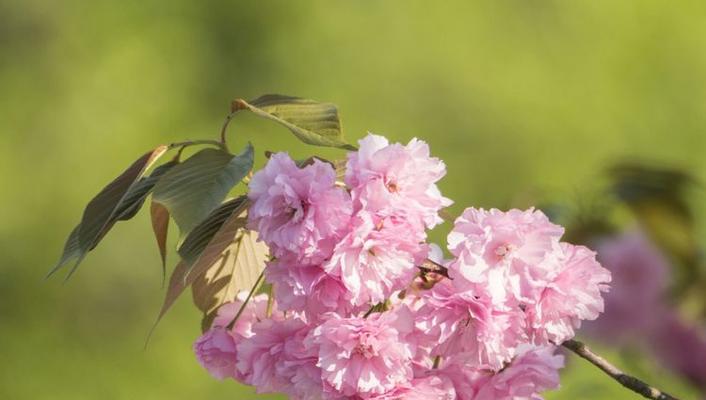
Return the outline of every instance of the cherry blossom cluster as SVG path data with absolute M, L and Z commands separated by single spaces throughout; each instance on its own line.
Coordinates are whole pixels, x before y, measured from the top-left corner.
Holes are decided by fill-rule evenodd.
M 250 184 L 249 225 L 269 247 L 273 259 L 265 268 L 265 281 L 272 286 L 273 300 L 260 293 L 243 306 L 247 293 L 239 293 L 237 301 L 221 306 L 211 328 L 193 344 L 199 361 L 216 379 L 232 378 L 256 388 L 259 393 L 283 392 L 293 399 L 481 399 L 538 399 L 542 391 L 558 387 L 563 357 L 555 353 L 556 346 L 573 337 L 582 320 L 596 319 L 603 309 L 602 294 L 611 278 L 589 249 L 561 242 L 563 228 L 550 222 L 540 211 L 466 209 L 454 224 L 448 239 L 449 260 L 439 247 L 427 243 L 427 231 L 443 222 L 438 212 L 452 204 L 435 185 L 446 174 L 444 162 L 430 156 L 428 144 L 415 138 L 405 146 L 371 134 L 359 141 L 359 150 L 349 153 L 342 183 L 331 164 L 316 159 L 298 164 L 285 153 L 273 154 L 264 168 L 253 175 Z M 432 264 L 440 268 L 432 271 L 419 267 Z M 231 323 L 242 306 L 239 318 Z

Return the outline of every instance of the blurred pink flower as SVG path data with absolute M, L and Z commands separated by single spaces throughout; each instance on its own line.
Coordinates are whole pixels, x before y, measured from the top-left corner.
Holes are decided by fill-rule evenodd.
M 657 322 L 648 338 L 648 344 L 655 354 L 662 365 L 677 372 L 688 379 L 691 383 L 706 391 L 706 332 L 703 328 L 685 323 L 676 313 L 665 313 Z
M 605 295 L 605 312 L 599 319 L 586 325 L 586 331 L 611 343 L 635 342 L 636 335 L 643 338 L 645 333 L 653 331 L 661 320 L 660 316 L 667 310 L 665 295 L 668 285 L 669 265 L 662 252 L 657 249 L 641 231 L 635 230 L 613 237 L 604 237 L 599 240 L 597 248 L 599 261 L 612 273 L 611 291 Z
M 335 186 L 335 171 L 331 165 L 318 160 L 300 169 L 286 153 L 273 154 L 265 167 L 254 175 L 250 181 L 248 197 L 253 201 L 249 211 L 249 228 L 258 231 L 261 239 L 266 242 L 276 257 L 296 257 L 299 262 L 305 264 L 315 264 L 329 257 L 332 250 L 347 226 L 352 212 L 351 198 L 346 191 Z

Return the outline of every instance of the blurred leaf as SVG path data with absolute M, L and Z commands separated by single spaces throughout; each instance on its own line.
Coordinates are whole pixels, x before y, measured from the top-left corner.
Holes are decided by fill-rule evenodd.
M 248 102 L 241 99 L 235 100 L 231 106 L 231 111 L 235 112 L 245 109 L 249 110 L 259 116 L 279 123 L 286 127 L 296 136 L 305 143 L 320 146 L 337 147 L 350 150 L 357 149 L 345 141 L 342 131 L 337 108 L 333 103 L 323 103 L 312 100 L 275 94 L 268 94 Z
M 96 246 L 118 219 L 128 219 L 136 213 L 144 198 L 140 194 L 143 189 L 135 189 L 141 185 L 139 179 L 150 166 L 162 155 L 167 151 L 168 147 L 162 145 L 142 156 L 110 183 L 97 195 L 89 202 L 84 211 L 81 222 L 72 232 L 65 246 L 61 259 L 50 271 L 48 277 L 72 260 L 77 261 L 67 275 L 67 279 L 73 274 L 86 254 Z
M 628 204 L 636 204 L 642 201 L 652 201 L 657 199 L 675 213 L 680 214 L 685 218 L 691 219 L 692 215 L 686 200 L 684 190 L 695 183 L 695 179 L 686 172 L 676 169 L 653 167 L 637 163 L 621 163 L 612 167 L 609 171 L 613 183 L 612 188 L 616 196 L 622 201 Z
M 209 326 L 219 307 L 224 304 L 235 300 L 236 296 L 240 291 L 251 289 L 264 269 L 268 256 L 268 249 L 264 242 L 257 242 L 257 233 L 249 230 L 240 229 L 236 239 L 223 250 L 219 259 L 215 262 L 203 273 L 199 275 L 192 285 L 192 292 L 194 303 L 204 314 L 203 326 Z
M 162 204 L 152 201 L 150 211 L 152 228 L 156 239 L 162 263 L 162 268 L 163 282 L 166 278 L 166 260 L 167 252 L 166 245 L 168 234 L 169 218 L 169 211 Z
M 59 261 L 51 268 L 46 277 L 50 276 L 62 267 L 71 261 L 75 260 L 79 258 L 81 254 L 81 250 L 78 241 L 78 232 L 81 225 L 77 225 L 72 231 L 69 236 L 64 246 L 63 252 L 61 257 Z
M 200 151 L 182 163 L 168 171 L 156 185 L 154 189 L 153 199 L 166 207 L 180 228 L 182 236 L 186 234 L 220 204 L 232 188 L 245 177 L 252 168 L 253 162 L 253 148 L 249 143 L 240 155 L 233 155 L 222 150 L 209 148 Z
M 186 287 L 190 286 L 194 281 L 218 260 L 225 249 L 237 239 L 238 232 L 246 223 L 245 213 L 247 204 L 244 195 L 225 204 L 216 210 L 185 239 L 184 244 L 180 250 L 180 254 L 185 245 L 189 246 L 186 253 L 189 257 L 185 257 L 180 261 L 171 275 L 165 299 L 157 319 L 155 326 L 167 312 Z M 194 259 L 193 263 L 187 260 Z
M 693 214 L 686 197 L 686 189 L 695 184 L 696 180 L 687 172 L 676 169 L 653 167 L 635 163 L 623 163 L 613 167 L 610 172 L 613 183 L 612 189 L 618 199 L 628 206 L 650 237 L 677 265 L 674 289 L 674 293 L 684 293 L 686 288 L 697 283 L 702 273 L 701 270 L 698 241 L 696 237 Z

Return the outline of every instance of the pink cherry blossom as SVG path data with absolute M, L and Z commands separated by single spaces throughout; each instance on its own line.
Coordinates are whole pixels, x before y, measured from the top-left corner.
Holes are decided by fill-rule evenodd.
M 550 222 L 542 212 L 532 209 L 524 211 L 515 209 L 505 212 L 495 209 L 488 210 L 469 208 L 455 221 L 454 228 L 448 237 L 449 249 L 458 258 L 450 266 L 453 273 L 464 281 L 483 284 L 487 286 L 495 302 L 508 302 L 526 303 L 534 300 L 557 268 L 556 257 L 560 254 L 559 241 L 563 233 L 563 228 Z
M 413 228 L 403 223 L 396 222 L 393 218 L 381 219 L 364 212 L 359 212 L 353 220 L 350 231 L 337 245 L 329 262 L 323 265 L 324 271 L 339 278 L 350 294 L 351 302 L 355 305 L 374 304 L 384 301 L 395 291 L 407 287 L 417 273 L 416 264 L 425 258 L 428 251 L 427 246 L 420 243 L 421 237 Z
M 427 244 L 427 230 L 440 222 L 439 211 L 452 203 L 441 195 L 436 185 L 446 172 L 443 162 L 430 156 L 427 144 L 413 138 L 407 145 L 391 144 L 381 136 L 369 135 L 360 142 L 360 150 L 349 153 L 344 187 L 336 181 L 332 166 L 319 160 L 301 168 L 284 153 L 275 154 L 250 182 L 249 224 L 269 246 L 273 257 L 266 265 L 264 273 L 276 302 L 264 295 L 254 296 L 232 328 L 227 329 L 247 295 L 241 292 L 234 302 L 221 306 L 210 330 L 193 345 L 199 361 L 217 378 L 231 377 L 255 387 L 259 393 L 280 392 L 295 400 L 448 400 L 539 399 L 540 392 L 558 387 L 558 371 L 564 359 L 554 354 L 555 345 L 572 337 L 582 321 L 594 319 L 601 313 L 610 273 L 597 262 L 594 253 L 586 248 L 560 242 L 564 230 L 539 211 L 466 209 L 447 238 L 453 259 L 446 259 L 440 247 Z M 447 274 L 428 272 L 420 275 L 418 267 L 428 259 L 449 269 Z
M 227 378 L 240 378 L 236 368 L 236 339 L 222 327 L 217 327 L 209 330 L 196 340 L 193 346 L 193 349 L 200 364 L 214 377 L 221 380 Z
M 253 335 L 249 338 L 238 343 L 237 348 L 237 361 L 236 366 L 238 373 L 242 376 L 241 381 L 257 388 L 258 393 L 281 392 L 287 392 L 292 391 L 293 379 L 297 372 L 296 368 L 287 368 L 286 362 L 293 362 L 287 356 L 296 356 L 296 354 L 290 354 L 287 350 L 293 346 L 296 348 L 308 331 L 310 327 L 301 319 L 293 317 L 280 321 L 265 319 L 253 325 Z
M 428 376 L 414 379 L 407 384 L 398 386 L 394 389 L 386 393 L 371 397 L 372 400 L 427 400 L 431 399 L 440 400 L 454 400 L 457 398 L 452 381 L 443 376 L 430 375 Z
M 248 195 L 252 203 L 249 212 L 249 228 L 258 231 L 260 238 L 268 244 L 273 254 L 278 257 L 297 255 L 299 261 L 306 264 L 314 264 L 328 258 L 347 225 L 352 211 L 351 199 L 346 191 L 335 186 L 335 171 L 331 165 L 315 159 L 312 164 L 299 168 L 286 153 L 277 153 L 272 156 L 265 167 L 254 175 L 250 182 Z
M 524 328 L 524 317 L 520 309 L 502 310 L 494 307 L 487 294 L 480 290 L 458 291 L 453 284 L 446 280 L 438 283 L 430 290 L 422 293 L 423 306 L 417 311 L 417 328 L 427 333 L 437 345 L 431 353 L 444 357 L 460 357 L 473 366 L 498 370 L 513 357 L 516 346 L 528 340 Z
M 397 386 L 409 383 L 413 377 L 410 362 L 412 354 L 402 339 L 406 333 L 412 331 L 412 321 L 399 314 L 393 313 L 371 314 L 368 318 L 352 317 L 346 318 L 330 313 L 327 319 L 313 330 L 308 340 L 309 347 L 317 349 L 319 358 L 318 365 L 322 371 L 322 379 L 335 390 L 345 396 L 359 396 L 365 399 L 382 394 L 393 389 Z
M 321 315 L 330 311 L 342 313 L 348 313 L 354 310 L 350 300 L 350 294 L 339 278 L 329 274 L 319 266 L 300 266 L 283 259 L 270 262 L 265 270 L 266 281 L 273 285 L 274 293 L 279 305 L 282 310 L 303 312 L 310 321 L 314 321 Z
M 562 255 L 560 262 L 560 270 L 542 292 L 538 302 L 527 309 L 529 324 L 536 342 L 560 344 L 574 336 L 574 330 L 580 327 L 582 320 L 594 320 L 602 312 L 604 307 L 602 293 L 608 290 L 608 284 L 611 279 L 610 272 L 601 266 L 596 260 L 594 252 L 585 247 L 561 243 Z
M 247 296 L 247 292 L 240 292 L 237 296 L 235 302 L 227 303 L 220 307 L 210 329 L 197 339 L 193 347 L 198 360 L 209 373 L 218 379 L 231 378 L 242 379 L 242 375 L 237 370 L 235 366 L 236 360 L 236 347 L 238 343 L 252 335 L 251 327 L 257 320 L 265 317 L 265 313 L 267 301 L 267 295 L 255 295 L 246 306 L 231 330 L 225 329 L 235 317 L 243 302 Z M 272 314 L 276 317 L 280 317 L 276 311 Z
M 473 400 L 491 400 L 542 399 L 540 393 L 547 390 L 559 388 L 559 370 L 564 366 L 563 356 L 554 354 L 554 348 L 550 346 L 546 347 L 532 348 L 528 346 L 520 349 L 517 357 L 501 371 L 492 375 L 488 375 L 476 382 L 477 392 Z
M 266 318 L 268 298 L 266 294 L 253 295 L 246 305 L 238 319 L 234 324 L 230 332 L 235 335 L 245 338 L 252 336 L 252 325 L 256 322 Z M 234 320 L 243 303 L 248 298 L 248 291 L 240 291 L 236 296 L 235 301 L 226 303 L 219 307 L 215 318 L 212 323 L 212 327 L 226 327 Z M 283 319 L 282 313 L 278 311 L 276 303 L 273 303 L 271 311 L 271 318 L 278 319 Z
M 413 138 L 407 145 L 391 144 L 382 136 L 370 134 L 359 141 L 360 147 L 358 152 L 349 153 L 345 179 L 346 184 L 351 188 L 357 207 L 385 216 L 396 215 L 410 220 L 416 220 L 430 228 L 442 222 L 438 214 L 439 210 L 450 205 L 452 201 L 442 196 L 436 184 L 446 173 L 444 163 L 439 159 L 430 157 L 429 146 L 424 142 Z

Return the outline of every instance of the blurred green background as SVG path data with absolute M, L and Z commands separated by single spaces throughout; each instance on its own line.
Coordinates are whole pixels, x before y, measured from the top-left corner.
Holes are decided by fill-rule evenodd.
M 199 315 L 185 295 L 161 324 L 145 352 L 142 346 L 163 297 L 158 256 L 146 214 L 115 228 L 66 286 L 59 277 L 43 282 L 43 276 L 59 256 L 65 237 L 80 217 L 84 204 L 136 157 L 156 145 L 185 139 L 216 138 L 231 99 L 275 92 L 335 102 L 340 107 L 347 138 L 357 140 L 370 130 L 404 142 L 416 135 L 430 142 L 433 153 L 446 161 L 449 173 L 440 187 L 456 201 L 455 212 L 467 206 L 525 206 L 537 198 L 568 202 L 597 179 L 607 164 L 623 158 L 650 159 L 686 168 L 702 181 L 706 176 L 706 4 L 700 1 L 667 2 L 659 1 L 406 1 L 129 1 L 115 2 L 0 0 L 0 255 L 0 399 L 107 399 L 256 398 L 252 390 L 211 379 L 192 357 L 190 345 L 199 332 Z M 261 159 L 263 150 L 287 150 L 296 155 L 341 153 L 302 146 L 280 126 L 240 115 L 230 128 L 232 149 L 252 140 Z M 547 396 L 551 399 L 636 399 L 580 360 L 571 359 L 559 391 Z M 624 359 L 613 353 L 616 362 L 684 398 L 696 397 L 692 388 L 647 360 Z M 442 226 L 432 237 L 442 243 L 449 226 Z M 696 217 L 704 226 L 703 206 Z

